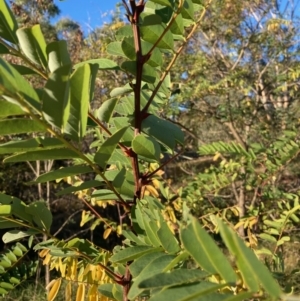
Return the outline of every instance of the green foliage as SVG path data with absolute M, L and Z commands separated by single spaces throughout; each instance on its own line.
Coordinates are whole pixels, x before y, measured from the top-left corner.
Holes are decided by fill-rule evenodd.
M 104 58 L 93 59 L 73 65 L 65 41 L 47 43 L 38 25 L 18 30 L 17 23 L 4 0 L 0 1 L 0 11 L 4 18 L 1 22 L 0 43 L 36 73 L 43 83 L 37 88 L 13 66 L 5 56 L 0 59 L 0 104 L 4 109 L 1 114 L 1 135 L 35 132 L 35 138 L 12 141 L 0 145 L 0 153 L 9 154 L 3 162 L 71 159 L 73 165 L 43 174 L 36 178 L 35 183 L 66 179 L 72 184 L 57 194 L 76 192 L 91 211 L 82 213 L 82 225 L 92 221 L 91 230 L 101 223 L 105 223 L 104 239 L 113 231 L 125 237 L 124 241 L 110 252 L 97 247 L 87 240 L 76 238 L 65 241 L 51 235 L 52 214 L 43 202 L 34 202 L 28 205 L 16 198 L 0 194 L 0 229 L 14 228 L 5 234 L 4 241 L 11 242 L 29 236 L 30 246 L 34 235 L 47 235 L 51 239 L 36 244 L 34 248 L 43 259 L 43 263 L 59 273 L 59 278 L 50 281 L 48 299 L 54 300 L 63 281 L 67 279 L 66 294 L 70 300 L 73 282 L 78 283 L 76 300 L 82 300 L 87 294 L 91 300 L 133 300 L 141 296 L 153 301 L 164 300 L 198 300 L 202 298 L 216 300 L 243 300 L 247 298 L 258 298 L 262 300 L 279 300 L 282 296 L 281 288 L 270 272 L 232 228 L 237 227 L 247 228 L 249 240 L 256 240 L 250 230 L 254 223 L 249 221 L 257 212 L 245 216 L 236 204 L 230 210 L 240 218 L 236 225 L 227 218 L 228 208 L 200 219 L 202 224 L 192 217 L 185 203 L 178 205 L 183 217 L 177 222 L 171 205 L 174 200 L 198 201 L 191 197 L 190 186 L 173 195 L 160 177 L 166 164 L 161 161 L 163 156 L 169 156 L 169 162 L 175 160 L 185 146 L 183 132 L 173 119 L 165 120 L 161 115 L 161 108 L 170 102 L 172 85 L 169 74 L 183 48 L 189 46 L 191 39 L 198 29 L 210 4 L 195 0 L 167 1 L 123 1 L 129 23 L 116 31 L 116 40 L 107 45 L 107 53 L 118 56 L 115 61 Z M 197 197 L 204 198 L 237 183 L 249 191 L 261 186 L 263 195 L 274 192 L 270 178 L 299 153 L 296 136 L 287 131 L 284 136 L 274 140 L 271 147 L 261 144 L 250 144 L 246 147 L 241 143 L 217 142 L 200 147 L 200 153 L 223 159 L 220 163 L 199 175 L 196 184 Z M 289 239 L 285 232 L 290 223 L 297 220 L 296 212 L 299 208 L 298 199 L 293 197 L 294 206 L 280 201 L 288 210 L 270 223 L 267 212 L 263 212 L 265 229 L 260 237 L 276 237 L 276 248 Z M 104 72 L 118 72 L 126 83 L 108 92 L 110 96 L 98 109 L 90 105 L 94 97 L 96 80 L 104 76 Z M 94 207 L 108 202 L 119 209 L 119 223 L 104 220 Z M 219 233 L 229 253 L 236 261 L 231 262 L 207 232 L 205 226 Z M 1 258 L 0 265 L 4 269 L 11 266 L 13 260 L 17 261 L 16 247 Z M 81 143 L 89 134 L 94 139 L 86 153 L 82 151 Z M 71 179 L 80 179 L 80 174 L 92 173 L 94 179 L 72 183 Z M 254 170 L 264 164 L 265 172 L 262 176 Z
M 29 250 L 25 246 L 18 242 L 13 246 L 0 255 L 0 291 L 1 295 L 5 295 L 23 282 L 34 275 L 35 275 L 38 264 L 38 261 L 25 261 L 26 256 Z

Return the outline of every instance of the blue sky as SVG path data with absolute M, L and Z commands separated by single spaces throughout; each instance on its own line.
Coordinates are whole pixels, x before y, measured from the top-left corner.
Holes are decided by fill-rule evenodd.
M 110 20 L 110 13 L 114 10 L 116 3 L 121 2 L 121 0 L 63 0 L 65 1 L 54 0 L 55 4 L 61 9 L 61 13 L 59 18 L 64 17 L 68 17 L 81 24 L 83 31 L 87 32 L 91 30 L 96 27 L 98 27 L 106 21 L 106 22 Z

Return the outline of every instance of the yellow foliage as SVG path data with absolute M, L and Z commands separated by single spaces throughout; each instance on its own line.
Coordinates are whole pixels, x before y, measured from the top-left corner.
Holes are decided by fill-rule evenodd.
M 111 234 L 112 230 L 112 228 L 108 228 L 104 231 L 103 236 L 104 237 L 102 238 L 107 239 L 110 234 Z
M 76 301 L 84 301 L 85 297 L 85 285 L 81 283 L 82 284 L 79 284 L 77 291 L 76 297 Z
M 57 295 L 58 292 L 60 288 L 62 280 L 62 278 L 58 278 L 53 280 L 48 284 L 46 288 L 48 291 L 48 289 L 50 290 L 48 294 L 48 301 L 50 301 L 54 300 Z
M 65 301 L 71 301 L 72 299 L 71 300 L 72 294 L 72 282 L 68 282 L 65 289 Z

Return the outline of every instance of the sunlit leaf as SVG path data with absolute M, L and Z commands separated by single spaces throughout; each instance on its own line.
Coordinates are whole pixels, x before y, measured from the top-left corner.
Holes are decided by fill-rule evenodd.
M 41 28 L 39 24 L 26 28 L 21 28 L 17 30 L 17 34 L 19 42 L 21 48 L 24 53 L 28 58 L 30 60 L 36 64 L 41 66 L 45 69 L 47 65 L 46 42 L 42 33 Z

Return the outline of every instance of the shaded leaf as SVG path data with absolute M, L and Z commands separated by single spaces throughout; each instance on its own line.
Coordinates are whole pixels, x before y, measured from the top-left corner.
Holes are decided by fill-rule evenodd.
M 42 183 L 59 179 L 72 176 L 75 175 L 83 174 L 91 172 L 93 172 L 92 168 L 90 166 L 82 165 L 74 165 L 76 166 L 72 166 L 58 169 L 58 170 L 51 171 L 47 173 L 41 175 L 34 180 L 35 183 Z
M 109 160 L 116 148 L 122 137 L 128 128 L 126 127 L 117 131 L 102 144 L 99 149 L 96 153 L 94 159 L 94 160 L 100 167 L 105 168 Z
M 69 77 L 70 69 L 70 65 L 66 65 L 58 68 L 52 73 L 51 73 L 47 82 L 45 86 L 43 97 L 43 115 L 47 122 L 56 127 L 63 130 L 63 129 L 67 122 L 70 112 L 70 95 L 69 91 L 70 87 Z
M 99 181 L 95 180 L 92 180 L 84 182 L 83 183 L 77 186 L 73 186 L 63 189 L 63 190 L 56 193 L 58 196 L 68 194 L 73 192 L 80 191 L 91 188 L 97 187 L 103 185 L 103 183 Z
M 52 223 L 52 215 L 50 211 L 44 202 L 35 202 L 30 204 L 29 204 L 27 208 L 25 209 L 26 213 L 28 213 L 33 216 L 33 220 L 37 226 L 44 230 L 49 231 Z
M 21 99 L 21 102 L 25 101 L 27 106 L 38 110 L 36 111 L 40 111 L 41 107 L 39 96 L 36 92 L 26 80 L 8 63 L 0 57 L 0 75 L 1 73 L 0 82 L 0 94 L 4 98 L 10 102 L 15 103 L 22 107 L 19 103 Z M 27 108 L 24 109 L 27 111 Z
M 113 284 L 109 283 L 105 283 L 107 284 L 103 284 L 99 286 L 98 291 L 104 296 L 108 297 L 109 299 L 113 299 L 113 294 L 112 292 L 113 288 Z
M 125 198 L 132 198 L 134 194 L 135 185 L 133 176 L 132 171 L 127 170 L 124 168 L 122 168 L 116 176 L 113 181 L 113 183 L 112 183 L 115 188 L 121 195 L 126 195 L 127 197 Z
M 135 136 L 133 140 L 132 141 L 132 148 L 135 153 L 144 157 L 150 159 L 160 160 L 160 155 L 161 153 L 160 146 L 154 138 L 141 134 L 136 136 Z
M 139 288 L 146 289 L 161 288 L 169 286 L 173 286 L 191 282 L 199 281 L 199 280 L 209 276 L 207 272 L 199 270 L 193 269 L 189 269 L 179 268 L 181 269 L 174 270 L 169 273 L 163 273 L 157 274 L 154 276 L 148 278 L 140 282 L 139 287 Z
M 215 284 L 208 282 L 202 282 L 198 283 L 195 283 L 182 285 L 165 289 L 153 295 L 148 301 L 163 301 L 167 300 L 178 301 L 196 301 L 200 300 L 211 301 L 217 301 L 226 299 L 228 295 L 216 293 L 220 289 L 227 285 L 225 284 Z
M 176 125 L 166 120 L 160 119 L 159 117 L 152 115 L 151 115 L 142 121 L 142 131 L 151 136 L 155 138 L 163 144 L 170 148 L 173 151 L 177 142 L 181 144 L 183 144 L 184 140 L 184 136 L 183 133 L 180 128 Z M 168 133 L 167 135 L 165 134 Z
M 7 4 L 5 0 L 0 0 L 0 36 L 4 39 L 12 43 L 17 44 L 18 40 L 16 34 L 17 28 L 18 30 L 18 25 L 16 20 L 12 12 Z
M 150 246 L 135 246 L 133 247 L 129 247 L 120 251 L 112 256 L 110 259 L 111 262 L 116 263 L 124 263 L 133 260 L 135 260 L 145 254 L 159 251 L 162 248 L 154 248 Z
M 161 225 L 161 226 L 157 233 L 162 246 L 168 253 L 172 254 L 176 253 L 180 250 L 177 239 L 176 239 L 174 235 L 169 228 L 167 224 L 163 222 Z
M 7 157 L 3 161 L 7 163 L 12 162 L 37 161 L 38 160 L 51 160 L 72 159 L 77 158 L 80 156 L 78 154 L 68 149 L 52 149 L 48 150 L 45 150 L 28 152 L 15 155 Z
M 158 39 L 160 38 L 164 31 L 163 27 L 160 25 L 154 25 L 150 26 L 144 26 L 140 27 L 141 37 L 142 35 L 143 40 L 144 40 L 153 44 L 155 44 Z M 162 39 L 158 42 L 157 47 L 159 48 L 173 50 L 174 46 L 174 43 L 172 33 L 168 30 L 164 35 Z
M 103 58 L 99 58 L 101 59 L 93 59 L 82 62 L 75 65 L 74 68 L 76 69 L 86 64 L 93 64 L 97 65 L 98 69 L 103 70 L 120 70 L 120 68 L 117 63 L 109 59 Z
M 91 79 L 93 78 L 92 73 L 92 65 L 84 64 L 76 69 L 72 75 L 70 79 L 70 114 L 64 130 L 65 133 L 72 136 L 73 139 L 79 141 L 85 136 L 87 124 L 88 113 L 90 101 L 91 101 L 90 96 L 92 95 L 91 91 L 94 87 L 94 83 Z M 96 70 L 93 71 L 96 72 Z
M 112 98 L 105 101 L 102 104 L 97 112 L 97 116 L 101 122 L 109 122 L 114 112 L 115 107 L 117 104 L 119 99 L 117 98 Z
M 32 139 L 17 141 L 12 141 L 2 144 L 0 144 L 0 154 L 21 152 L 32 151 L 34 151 L 44 149 L 62 148 L 64 145 L 59 139 L 55 138 L 32 138 Z
M 151 83 L 154 83 L 156 79 L 157 75 L 157 74 L 154 68 L 153 68 L 149 65 L 145 64 L 144 66 L 143 64 L 142 79 L 143 81 Z M 126 61 L 121 64 L 121 68 L 126 71 L 136 76 L 136 61 Z

